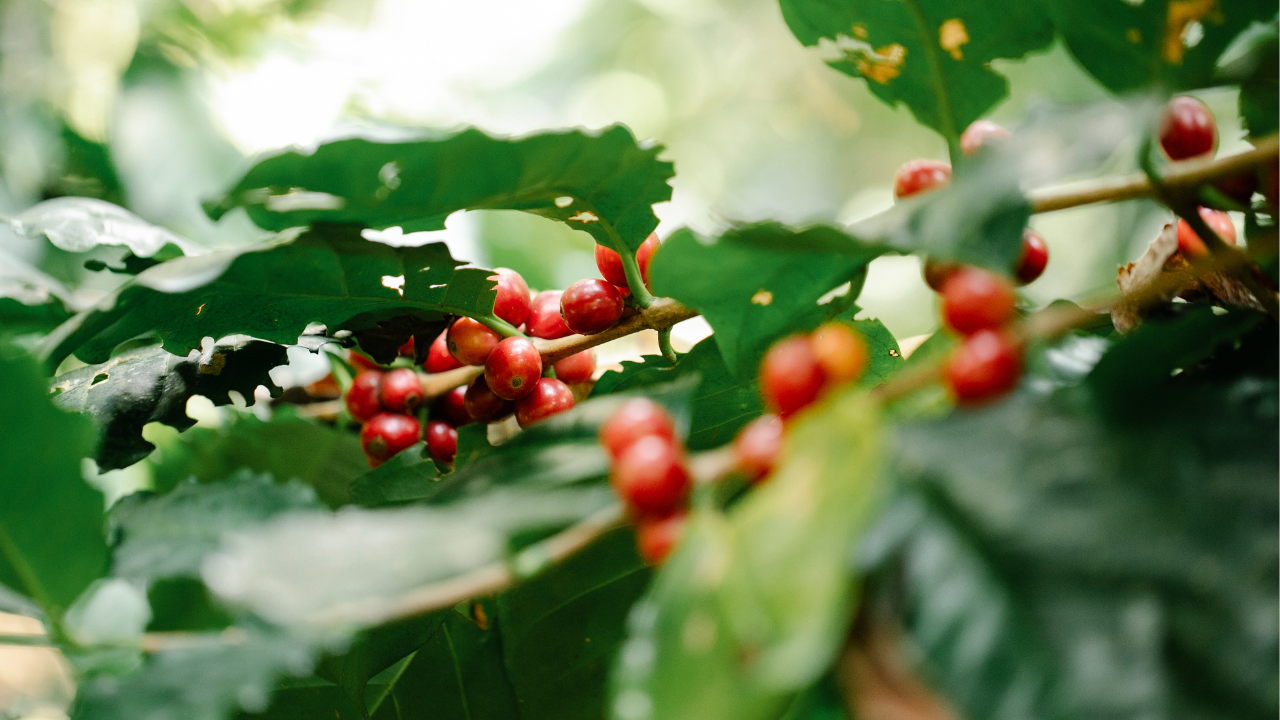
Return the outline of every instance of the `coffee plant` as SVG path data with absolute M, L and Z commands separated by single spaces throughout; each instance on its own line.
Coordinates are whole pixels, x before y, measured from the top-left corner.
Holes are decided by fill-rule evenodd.
M 851 226 L 739 223 L 710 238 L 682 229 L 659 241 L 652 205 L 669 200 L 675 167 L 621 126 L 501 138 L 473 129 L 394 142 L 356 137 L 262 157 L 204 210 L 214 219 L 241 212 L 272 238 L 232 250 L 208 251 L 101 199 L 57 197 L 6 219 L 12 229 L 75 255 L 114 249 L 116 261 L 86 258 L 86 268 L 129 278 L 90 307 L 70 288 L 33 270 L 4 274 L 0 286 L 0 605 L 43 622 L 44 636 L 0 636 L 0 642 L 58 647 L 75 673 L 75 720 L 218 720 L 224 718 L 818 719 L 857 718 L 1274 718 L 1280 710 L 1277 262 L 1277 8 L 1253 1 L 780 0 L 783 18 L 801 44 L 823 46 L 831 63 L 945 138 L 951 162 L 924 159 L 901 168 L 892 209 Z M 516 271 L 468 266 L 440 242 L 400 248 L 365 238 L 371 229 L 440 230 L 450 213 L 479 209 L 529 212 L 591 235 L 601 276 L 535 292 Z M 1053 262 L 1031 214 L 1150 197 L 1172 210 L 1167 227 L 1118 273 L 1116 289 L 1037 308 L 1019 291 Z M 1007 129 L 983 119 L 1008 90 L 992 60 L 1020 58 L 1058 39 L 1115 98 L 1100 107 L 1060 107 Z M 870 261 L 887 254 L 917 254 L 939 299 L 941 329 L 910 352 L 856 304 Z M 1219 156 L 1220 132 L 1209 109 L 1185 90 L 1234 87 L 1251 150 Z M 87 461 L 102 472 L 150 462 L 154 487 L 110 504 L 82 478 Z M 311 388 L 282 392 L 270 377 L 292 348 L 323 355 L 334 372 Z M 271 405 L 214 427 L 192 427 L 190 398 L 227 406 L 266 387 Z M 655 331 L 661 353 L 598 369 L 591 348 L 633 333 Z M 700 314 L 715 332 L 683 354 L 672 348 L 671 327 Z M 1136 151 L 1140 173 L 1060 184 L 1062 177 L 1097 175 L 1105 159 Z

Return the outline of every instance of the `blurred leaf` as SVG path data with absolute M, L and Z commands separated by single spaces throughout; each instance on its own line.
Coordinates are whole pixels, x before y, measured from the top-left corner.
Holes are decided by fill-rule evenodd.
M 846 317 L 842 319 L 857 330 L 866 343 L 868 354 L 868 365 L 864 375 L 858 381 L 858 385 L 864 387 L 873 387 L 883 382 L 906 363 L 894 335 L 877 319 L 850 320 Z
M 394 622 L 357 633 L 344 655 L 328 657 L 321 661 L 320 674 L 336 682 L 361 715 L 367 716 L 369 711 L 366 703 L 371 701 L 375 709 L 390 689 L 385 687 L 372 689 L 375 697 L 368 699 L 366 691 L 369 685 L 369 680 L 426 644 L 454 611 L 450 609 Z
M 19 350 L 0 345 L 0 376 L 4 377 L 4 392 L 0 392 L 0 506 L 0 584 L 33 599 L 55 620 L 93 580 L 103 575 L 107 568 L 108 552 L 103 530 L 103 496 L 81 479 L 81 459 L 93 450 L 93 427 L 86 419 L 54 408 L 34 361 Z
M 102 245 L 126 247 L 136 257 L 149 258 L 168 245 L 176 246 L 186 255 L 200 254 L 201 250 L 199 246 L 163 228 L 151 224 L 121 207 L 105 201 L 84 197 L 60 197 L 39 203 L 16 215 L 5 219 L 15 232 L 34 238 L 44 237 L 57 248 L 68 252 L 83 253 Z
M 201 564 L 205 557 L 218 549 L 221 538 L 226 533 L 256 526 L 279 514 L 290 511 L 319 509 L 320 505 L 312 488 L 297 482 L 275 483 L 269 475 L 242 470 L 220 483 L 205 485 L 192 481 L 181 484 L 169 494 L 157 497 L 138 494 L 125 498 L 112 509 L 111 518 L 115 540 L 113 574 L 136 581 L 175 576 L 199 577 Z
M 183 356 L 200 345 L 203 338 L 243 334 L 281 344 L 294 344 L 310 323 L 321 323 L 330 330 L 372 328 L 380 321 L 408 314 L 427 321 L 441 321 L 447 315 L 489 316 L 495 296 L 489 270 L 461 267 L 442 242 L 402 249 L 364 240 L 355 227 L 330 228 L 240 249 L 174 259 L 146 270 L 50 338 L 44 349 L 52 363 L 73 352 L 85 362 L 103 362 L 117 344 L 141 335 L 159 335 L 166 350 Z M 399 290 L 394 287 L 397 278 L 404 278 Z
M 1086 385 L 1045 393 L 1026 387 L 999 404 L 902 429 L 897 446 L 907 489 L 861 545 L 866 565 L 895 559 L 905 594 L 904 621 L 938 688 L 968 717 L 1136 717 L 1155 713 L 1174 718 L 1273 717 L 1277 711 L 1277 584 L 1278 418 L 1274 361 L 1259 375 L 1242 374 L 1232 365 L 1258 352 L 1251 346 L 1217 354 L 1208 367 L 1162 380 L 1159 404 L 1139 395 L 1124 416 L 1109 415 L 1093 398 L 1125 390 L 1098 381 L 1116 361 L 1140 362 L 1156 344 L 1168 348 L 1171 328 L 1202 341 L 1196 320 L 1152 331 L 1167 337 L 1128 336 L 1108 351 Z
M 680 230 L 665 241 L 650 263 L 650 282 L 656 294 L 672 297 L 702 313 L 715 331 L 718 346 L 727 367 L 740 379 L 753 376 L 764 353 L 773 341 L 789 333 L 811 329 L 847 308 L 860 292 L 867 264 L 885 250 L 864 245 L 839 231 L 820 226 L 796 232 L 777 224 L 767 223 L 730 230 L 717 240 L 696 237 L 690 230 Z M 850 288 L 841 295 L 830 292 L 849 282 Z M 835 245 L 845 249 L 844 254 L 824 249 Z
M 625 622 L 628 611 L 647 586 L 650 573 L 636 555 L 634 534 L 622 528 L 605 535 L 578 553 L 497 597 L 498 615 L 507 674 L 518 701 L 522 720 L 591 720 L 606 715 L 607 677 L 614 657 L 625 636 Z
M 650 206 L 671 199 L 672 163 L 656 160 L 663 147 L 640 147 L 626 127 L 616 125 L 595 133 L 576 131 L 545 133 L 517 140 L 495 138 L 472 128 L 444 138 L 389 144 L 357 138 L 323 144 L 310 153 L 291 151 L 261 159 L 223 198 L 205 205 L 214 220 L 236 207 L 244 207 L 256 225 L 274 231 L 317 223 L 352 223 L 379 229 L 399 225 L 407 232 L 445 229 L 445 217 L 459 210 L 498 209 L 521 210 L 557 220 L 591 233 L 596 240 L 617 249 L 618 240 L 635 250 L 658 224 Z
M 83 413 L 93 419 L 98 429 L 97 464 L 102 471 L 127 467 L 146 457 L 156 447 L 142 437 L 143 426 L 150 422 L 160 422 L 182 431 L 196 424 L 186 413 L 186 403 L 194 394 L 206 397 L 216 405 L 232 404 L 229 391 L 235 390 L 249 403 L 253 403 L 256 386 L 264 385 L 276 396 L 281 392 L 267 373 L 271 368 L 288 363 L 285 347 L 240 336 L 228 338 L 212 346 L 208 352 L 193 351 L 185 358 L 171 354 L 159 346 L 151 346 L 123 353 L 101 364 L 82 367 L 56 377 L 51 383 L 52 389 L 60 392 L 53 400 L 58 407 Z
M 238 710 L 254 712 L 266 710 L 276 680 L 287 675 L 302 676 L 310 673 L 314 660 L 314 649 L 300 639 L 259 631 L 238 630 L 234 633 L 201 634 L 190 637 L 184 647 L 165 650 L 152 655 L 141 669 L 122 678 L 102 676 L 91 679 L 80 686 L 70 717 L 76 720 L 222 720 Z
M 1140 3 L 1114 2 L 1110 0 L 1054 0 L 1045 4 L 1071 52 L 1085 69 L 1113 92 L 1133 91 L 1153 86 L 1176 90 L 1207 87 L 1217 84 L 1214 78 L 1215 63 L 1228 44 L 1253 21 L 1266 21 L 1276 14 L 1275 5 L 1259 0 L 1220 2 L 1213 0 L 1149 0 Z
M 231 625 L 233 618 L 214 601 L 201 581 L 191 577 L 169 577 L 150 581 L 148 589 L 148 602 L 152 612 L 152 618 L 146 629 L 151 632 L 197 632 L 219 630 Z
M 161 450 L 149 458 L 156 492 L 166 493 L 191 476 L 203 484 L 227 480 L 241 467 L 268 474 L 281 481 L 296 479 L 313 487 L 322 502 L 333 508 L 350 502 L 350 486 L 353 479 L 368 470 L 368 464 L 356 434 L 298 417 L 287 405 L 274 409 L 270 420 L 264 421 L 249 413 L 228 413 L 229 422 L 218 428 L 196 427 L 180 435 L 156 440 Z
M 1275 17 L 1269 23 L 1255 22 L 1239 34 L 1218 60 L 1217 77 L 1222 80 L 1240 84 L 1240 115 L 1250 138 L 1257 139 L 1276 132 L 1280 123 L 1280 111 L 1276 110 L 1280 101 L 1280 22 Z
M 357 706 L 340 687 L 329 683 L 314 682 L 306 685 L 278 688 L 272 696 L 270 707 L 261 712 L 249 713 L 242 712 L 234 716 L 239 720 L 355 720 L 362 717 Z
M 45 187 L 46 198 L 50 191 L 63 195 L 88 196 L 123 205 L 123 188 L 109 150 L 105 145 L 86 139 L 64 122 L 60 132 L 64 154 L 64 160 L 57 186 L 53 188 Z
M 374 507 L 424 498 L 432 494 L 434 485 L 440 480 L 440 473 L 432 460 L 423 456 L 426 444 L 420 443 L 401 452 L 381 465 L 355 478 L 351 484 L 351 498 L 354 503 L 366 507 Z
M 44 273 L 18 257 L 0 249 L 0 334 L 8 335 L 29 332 L 46 332 L 56 327 L 70 317 L 69 306 L 74 307 L 75 301 L 71 292 L 58 280 Z
M 1008 94 L 1008 81 L 989 67 L 992 59 L 1017 58 L 1048 45 L 1054 36 L 1052 26 L 1040 3 L 1005 0 L 994 2 L 943 0 L 872 0 L 857 3 L 838 0 L 780 0 L 783 16 L 794 34 L 806 46 L 818 45 L 823 39 L 834 43 L 840 59 L 829 61 L 832 66 L 852 76 L 866 78 L 869 91 L 889 105 L 906 104 L 920 122 L 938 131 L 958 151 L 958 138 L 968 124 L 982 116 Z
M 881 440 L 876 406 L 862 390 L 850 389 L 809 410 L 791 426 L 782 462 L 770 479 L 722 516 L 710 511 L 695 512 L 674 555 L 664 565 L 647 595 L 634 607 L 629 620 L 629 638 L 616 659 L 611 716 L 623 720 L 645 716 L 749 719 L 777 717 L 793 694 L 816 681 L 832 661 L 844 635 L 856 590 L 848 549 L 867 522 L 877 494 Z
M 796 696 L 779 720 L 849 720 L 842 698 L 833 678 L 828 675 Z

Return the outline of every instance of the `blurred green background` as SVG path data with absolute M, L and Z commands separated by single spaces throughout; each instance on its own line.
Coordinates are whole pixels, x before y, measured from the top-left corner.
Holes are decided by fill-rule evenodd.
M 793 223 L 854 221 L 889 205 L 895 168 L 912 157 L 945 157 L 945 144 L 903 109 L 884 106 L 862 83 L 826 67 L 817 53 L 802 48 L 784 25 L 776 0 L 478 0 L 442 2 L 422 0 L 0 0 L 0 212 L 14 212 L 42 199 L 68 194 L 103 197 L 212 248 L 253 241 L 263 235 L 238 214 L 214 225 L 200 212 L 199 201 L 233 180 L 255 153 L 356 132 L 392 133 L 400 126 L 447 128 L 471 124 L 496 133 L 521 134 L 548 127 L 626 123 L 639 136 L 663 144 L 678 173 L 672 202 L 657 207 L 662 237 L 683 224 L 710 233 L 732 221 L 773 218 Z M 1084 294 L 1112 284 L 1116 265 L 1135 256 L 1169 217 L 1148 203 L 1131 203 L 1062 212 L 1034 219 L 1052 249 L 1048 271 L 1025 292 L 1036 303 Z M 454 216 L 441 236 L 466 260 L 518 268 L 534 287 L 562 286 L 595 272 L 588 235 L 519 213 L 483 212 Z M 1107 96 L 1058 45 L 1023 61 L 996 63 L 1011 80 L 1010 96 L 992 115 L 1011 128 L 1038 103 L 1093 103 Z M 932 296 L 920 280 L 916 258 L 889 257 L 875 261 L 860 304 L 902 339 L 937 327 Z M 107 272 L 87 278 L 79 262 L 4 232 L 3 247 L 91 295 L 121 280 Z M 1203 93 L 1219 117 L 1224 152 L 1242 143 L 1233 92 Z M 707 331 L 696 320 L 683 330 L 686 342 Z M 1132 166 L 1122 157 L 1105 172 Z

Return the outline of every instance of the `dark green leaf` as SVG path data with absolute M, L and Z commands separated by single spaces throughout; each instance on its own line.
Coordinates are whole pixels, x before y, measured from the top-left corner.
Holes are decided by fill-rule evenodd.
M 358 707 L 339 686 L 329 683 L 314 682 L 306 685 L 293 685 L 277 689 L 272 697 L 270 707 L 259 713 L 238 713 L 237 720 L 359 720 L 362 716 Z
M 829 64 L 853 77 L 864 77 L 871 92 L 888 104 L 905 103 L 920 122 L 938 131 L 958 150 L 958 137 L 969 124 L 995 106 L 1008 92 L 1008 80 L 991 70 L 990 61 L 999 58 L 1016 58 L 1048 45 L 1054 35 L 1050 21 L 1039 3 L 1014 0 L 984 2 L 977 0 L 869 0 L 860 3 L 841 0 L 780 0 L 784 18 L 801 43 L 810 47 L 824 40 L 832 41 L 840 57 Z
M 328 657 L 321 661 L 320 674 L 336 682 L 353 704 L 367 715 L 369 711 L 366 702 L 376 709 L 389 688 L 372 688 L 373 698 L 367 697 L 366 691 L 372 678 L 412 653 L 428 642 L 450 615 L 455 614 L 452 609 L 397 621 L 358 633 L 342 656 Z
M 856 298 L 865 277 L 866 265 L 886 249 L 867 246 L 835 229 L 819 226 L 796 232 L 772 223 L 733 229 L 716 240 L 696 237 L 691 231 L 681 230 L 666 240 L 651 262 L 650 281 L 655 293 L 674 298 L 702 313 L 715 331 L 718 346 L 727 367 L 740 379 L 753 376 L 764 353 L 773 341 L 789 333 L 811 329 L 847 308 Z M 842 294 L 831 293 L 847 282 L 850 288 Z M 835 244 L 846 250 L 842 253 L 825 250 Z
M 424 321 L 438 321 L 449 315 L 489 316 L 495 296 L 489 270 L 461 267 L 442 242 L 418 247 L 395 248 L 361 239 L 358 228 L 344 227 L 307 232 L 295 239 L 168 261 L 145 271 L 50 338 L 45 348 L 50 364 L 73 352 L 85 362 L 105 362 L 114 346 L 137 336 L 154 334 L 162 339 L 166 350 L 182 356 L 199 347 L 203 338 L 243 334 L 281 344 L 294 344 L 310 323 L 324 324 L 329 330 L 374 328 L 378 322 L 402 315 L 413 315 Z M 401 288 L 392 287 L 396 278 L 404 278 Z
M 354 503 L 366 507 L 373 507 L 409 501 L 429 496 L 440 479 L 440 473 L 431 459 L 423 457 L 425 445 L 420 443 L 403 451 L 378 467 L 355 478 L 351 485 L 351 498 Z
M 34 361 L 23 352 L 0 344 L 0 374 L 4 379 L 4 391 L 0 393 L 0 516 L 0 584 L 34 600 L 55 619 L 94 580 L 107 570 L 108 551 L 103 529 L 103 496 L 84 482 L 81 475 L 81 461 L 93 448 L 93 428 L 85 418 L 54 408 Z
M 127 497 L 112 509 L 111 517 L 116 543 L 113 574 L 138 581 L 171 576 L 199 577 L 201 564 L 206 556 L 217 549 L 223 534 L 257 525 L 285 511 L 318 509 L 320 505 L 312 488 L 297 482 L 278 484 L 268 475 L 242 470 L 218 484 L 183 483 L 167 495 L 152 498 L 143 494 Z
M 53 401 L 61 408 L 82 413 L 93 419 L 98 429 L 97 464 L 102 471 L 127 467 L 147 456 L 156 447 L 142 437 L 143 426 L 150 422 L 160 422 L 182 431 L 196 424 L 186 413 L 186 403 L 192 395 L 204 395 L 216 405 L 232 404 L 229 392 L 234 390 L 252 404 L 256 386 L 264 385 L 276 396 L 281 392 L 267 373 L 270 369 L 288 362 L 285 347 L 240 336 L 226 339 L 210 347 L 207 352 L 193 351 L 186 357 L 175 356 L 158 346 L 145 347 L 118 355 L 104 363 L 80 368 L 53 379 L 52 388 L 60 392 Z
M 444 229 L 444 218 L 461 209 L 510 209 L 534 213 L 591 233 L 597 240 L 615 248 L 619 240 L 635 250 L 658 224 L 650 206 L 671 198 L 672 163 L 657 160 L 662 146 L 640 147 L 625 126 L 613 126 L 597 133 L 578 131 L 546 133 L 518 140 L 492 137 L 474 129 L 437 139 L 400 143 L 385 143 L 356 138 L 327 143 L 308 153 L 292 151 L 262 159 L 221 199 L 205 207 L 214 220 L 236 207 L 244 207 L 257 225 L 275 231 L 317 223 L 351 223 L 374 228 L 401 226 L 405 232 Z
M 146 629 L 151 632 L 199 632 L 219 630 L 228 626 L 235 620 L 214 601 L 201 581 L 187 577 L 171 577 L 152 581 L 149 586 L 147 596 L 152 612 L 152 618 Z
M 73 294 L 58 280 L 44 273 L 20 258 L 0 249 L 0 334 L 8 335 L 30 332 L 47 332 L 71 317 L 68 308 L 76 306 Z
M 828 675 L 814 685 L 798 694 L 779 720 L 849 720 L 840 691 L 832 677 Z
M 196 427 L 180 435 L 156 439 L 160 451 L 149 458 L 156 492 L 166 493 L 191 476 L 203 483 L 218 482 L 230 478 L 239 467 L 268 474 L 282 481 L 296 479 L 314 487 L 319 498 L 331 508 L 351 502 L 350 487 L 352 480 L 368 470 L 368 463 L 355 433 L 323 425 L 315 421 L 299 417 L 286 407 L 278 407 L 266 422 L 249 413 L 228 413 L 229 422 L 218 428 Z
M 1218 62 L 1218 77 L 1223 80 L 1240 84 L 1240 113 L 1243 123 L 1251 138 L 1257 139 L 1276 132 L 1280 121 L 1278 107 L 1280 102 L 1280 25 L 1274 17 L 1270 23 L 1256 22 L 1242 32 L 1223 53 Z

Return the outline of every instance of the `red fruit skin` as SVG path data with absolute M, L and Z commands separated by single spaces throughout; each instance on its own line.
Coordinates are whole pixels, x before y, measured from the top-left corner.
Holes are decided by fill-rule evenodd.
M 489 356 L 485 366 L 484 378 L 492 391 L 501 398 L 508 400 L 518 400 L 531 393 L 537 380 L 542 374 L 542 358 L 532 342 L 524 338 L 511 337 L 502 340 Z
M 446 422 L 438 421 L 432 421 L 427 424 L 426 437 L 426 443 L 432 459 L 438 463 L 448 465 L 452 463 L 456 455 L 457 447 L 457 430 Z
M 595 256 L 597 267 L 605 280 L 618 287 L 623 288 L 629 287 L 620 255 L 615 251 L 597 243 L 595 250 Z M 641 273 L 642 280 L 648 288 L 648 270 L 653 254 L 661 244 L 655 233 L 651 233 L 641 245 L 636 254 L 637 263 Z
M 654 565 L 661 564 L 676 547 L 687 521 L 687 513 L 680 511 L 661 518 L 641 518 L 636 523 L 635 529 L 638 553 L 647 564 Z
M 943 187 L 949 183 L 951 176 L 951 166 L 946 162 L 929 159 L 916 159 L 908 162 L 901 166 L 897 173 L 895 181 L 895 197 L 900 199 Z
M 417 443 L 421 436 L 421 428 L 419 422 L 411 416 L 395 413 L 384 412 L 373 416 L 363 427 L 360 436 L 361 445 L 371 464 L 375 467 L 405 449 Z
M 565 358 L 555 363 L 553 367 L 557 378 L 569 385 L 591 381 L 596 365 L 594 355 L 592 351 L 588 349 Z
M 979 120 L 974 121 L 962 134 L 959 144 L 964 155 L 972 155 L 989 142 L 1002 140 L 1009 137 L 1009 132 L 1001 126 L 988 120 Z
M 1022 367 L 1021 351 L 1014 341 L 1005 334 L 995 330 L 981 330 L 964 339 L 949 357 L 945 367 L 945 377 L 954 397 L 961 405 L 975 405 L 1002 395 L 1013 389 L 1018 383 Z
M 1249 171 L 1227 177 L 1214 182 L 1214 187 L 1225 196 L 1243 205 L 1248 205 L 1259 186 L 1259 178 L 1257 172 Z
M 497 280 L 497 292 L 494 308 L 494 314 L 514 326 L 520 325 L 526 322 L 530 312 L 530 292 L 526 282 L 519 273 L 508 268 L 497 268 L 494 275 L 489 278 Z
M 572 409 L 575 405 L 571 389 L 563 382 L 553 378 L 540 378 L 535 382 L 533 391 L 516 403 L 515 409 L 517 421 L 520 427 L 524 428 L 553 415 Z
M 379 397 L 384 408 L 390 412 L 412 413 L 425 401 L 425 394 L 420 380 L 414 370 L 406 368 L 400 368 L 389 371 L 383 375 L 379 390 Z
M 411 336 L 408 341 L 399 348 L 398 355 L 402 357 L 413 357 L 415 352 L 414 341 Z
M 783 423 L 777 415 L 766 414 L 755 420 L 740 431 L 734 442 L 735 465 L 754 485 L 772 472 L 783 443 Z
M 447 342 L 448 329 L 446 329 L 433 341 L 429 349 L 426 361 L 423 366 L 428 373 L 441 373 L 464 366 L 450 354 Z
M 823 389 L 826 379 L 808 338 L 803 336 L 791 336 L 774 343 L 764 357 L 760 372 L 760 389 L 767 405 L 784 420 L 816 400 Z
M 352 351 L 348 353 L 348 358 L 353 367 L 359 371 L 374 370 L 381 370 L 380 366 L 366 356 L 358 352 Z
M 610 478 L 613 488 L 638 516 L 659 516 L 666 515 L 682 507 L 689 489 L 690 477 L 679 448 L 667 438 L 652 435 L 638 438 L 628 446 L 613 464 Z
M 1228 213 L 1204 207 L 1199 207 L 1198 212 L 1207 225 L 1224 241 L 1234 245 L 1236 241 L 1236 231 L 1233 223 Z M 1204 256 L 1208 254 L 1208 249 L 1202 238 L 1197 234 L 1185 220 L 1179 219 L 1177 229 L 1177 239 L 1179 251 L 1185 256 L 1193 258 Z
M 1020 284 L 1028 284 L 1036 280 L 1043 272 L 1047 265 L 1049 254 L 1048 246 L 1040 234 L 1029 228 L 1025 228 L 1023 236 L 1022 250 L 1014 274 Z
M 1016 297 L 1009 283 L 998 275 L 976 267 L 966 267 L 950 276 L 942 287 L 942 314 L 947 325 L 961 334 L 968 335 L 983 329 L 1000 328 L 1015 316 Z
M 595 334 L 609 328 L 617 322 L 623 311 L 623 298 L 615 286 L 603 280 L 588 278 L 574 283 L 562 294 L 560 310 L 566 325 L 572 332 L 585 335 Z
M 379 397 L 379 387 L 383 374 L 377 370 L 364 370 L 357 375 L 348 391 L 345 400 L 346 406 L 352 417 L 361 422 L 367 421 L 383 409 Z
M 961 264 L 943 261 L 925 259 L 922 270 L 922 276 L 928 286 L 936 292 L 940 292 L 947 278 L 956 271 L 963 267 Z
M 514 404 L 494 394 L 482 376 L 475 379 L 466 390 L 464 398 L 466 410 L 475 421 L 485 423 L 495 422 L 509 416 L 514 410 Z
M 673 419 L 663 407 L 655 402 L 646 398 L 634 398 L 626 401 L 616 409 L 602 425 L 599 431 L 600 442 L 615 461 L 634 441 L 642 437 L 653 435 L 663 438 L 670 442 L 675 443 L 675 427 Z
M 1171 99 L 1164 109 L 1158 122 L 1157 133 L 1160 144 L 1170 159 L 1177 160 L 1192 158 L 1213 153 L 1217 143 L 1217 134 L 1216 123 L 1212 112 L 1205 103 L 1196 98 L 1188 96 L 1179 96 Z
M 433 419 L 441 420 L 455 427 L 460 427 L 473 421 L 465 405 L 466 386 L 460 386 L 440 396 L 432 406 L 431 414 Z
M 532 302 L 530 315 L 527 324 L 526 332 L 529 336 L 545 339 L 556 339 L 574 334 L 565 323 L 560 310 L 560 304 L 563 293 L 557 289 L 539 293 Z
M 461 317 L 452 324 L 448 331 L 446 343 L 450 353 L 460 364 L 477 366 L 484 365 L 489 355 L 502 339 L 497 333 L 474 319 Z

